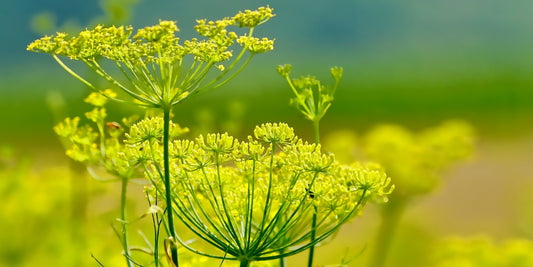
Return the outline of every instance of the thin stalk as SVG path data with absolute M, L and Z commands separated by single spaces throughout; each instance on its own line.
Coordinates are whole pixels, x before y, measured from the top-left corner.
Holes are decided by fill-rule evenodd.
M 202 62 L 195 67 L 194 71 L 188 78 L 188 80 L 183 80 L 184 84 L 182 87 L 185 88 L 192 88 L 196 84 L 198 83 L 200 79 L 199 77 L 201 77 L 205 75 L 213 65 L 214 63 L 213 61 L 209 61 L 204 67 L 204 62 Z
M 238 266 L 243 267 L 248 267 L 249 265 L 249 261 L 247 260 L 241 260 L 240 263 L 240 265 Z
M 228 226 L 229 222 L 225 220 L 220 211 L 222 210 L 216 196 L 213 188 L 210 183 L 206 172 L 204 167 L 202 167 L 201 170 L 206 183 L 207 183 L 208 187 L 202 186 L 204 191 L 212 196 L 213 200 L 209 198 L 207 198 L 212 208 L 212 211 L 215 213 L 216 217 L 220 222 L 221 228 L 223 228 L 226 232 L 230 234 L 230 236 L 223 235 L 228 240 L 232 239 L 231 238 L 231 234 L 230 230 Z
M 295 96 L 299 96 L 298 90 L 295 87 L 288 75 L 284 77 L 285 78 L 293 92 Z M 306 115 L 313 114 L 307 105 L 303 105 L 301 106 L 304 110 L 305 109 L 304 115 Z
M 280 267 L 285 267 L 285 263 L 286 261 L 284 257 L 280 257 L 279 262 Z M 281 250 L 280 253 L 280 254 L 284 254 L 285 250 Z
M 134 92 L 130 90 L 115 79 L 104 70 L 98 63 L 95 59 L 90 60 L 92 61 L 84 60 L 82 61 L 95 72 L 103 78 L 109 82 L 115 85 L 132 97 L 144 103 L 152 105 L 157 105 L 158 103 L 141 95 Z
M 255 54 L 252 54 L 234 74 L 225 80 L 214 86 L 210 89 L 215 89 L 225 84 L 231 80 L 239 74 L 248 64 L 251 60 Z
M 244 240 L 242 243 L 239 237 L 240 236 L 241 236 L 239 232 L 238 234 L 235 228 L 234 223 L 236 226 L 236 222 L 235 222 L 233 217 L 229 214 L 228 210 L 224 196 L 221 179 L 220 168 L 219 156 L 218 153 L 215 154 L 216 160 L 217 175 L 219 186 L 219 192 L 222 204 L 223 209 L 227 219 L 230 232 L 229 232 L 233 237 L 238 246 L 240 251 L 243 252 L 243 246 Z
M 248 49 L 248 45 L 244 46 L 239 54 L 231 64 L 220 74 L 216 77 L 210 82 L 204 86 L 203 85 L 202 89 L 209 88 L 214 84 L 217 82 L 233 69 L 233 67 L 237 64 Z M 224 84 L 230 80 L 235 76 L 235 74 L 232 76 L 227 80 L 215 86 L 215 88 L 220 86 Z M 253 32 L 254 28 L 250 28 L 249 35 L 247 36 L 252 37 Z M 238 74 L 243 68 L 241 67 L 236 73 Z M 250 62 L 249 61 L 253 55 L 252 55 L 248 61 L 246 62 Z M 244 64 L 247 65 L 247 63 Z
M 187 85 L 186 87 L 182 88 L 183 92 L 188 92 L 188 95 L 192 95 L 198 93 L 198 91 L 203 82 L 206 78 L 207 77 L 211 67 L 214 63 L 211 60 L 200 72 L 193 82 Z M 177 95 L 171 100 L 174 101 L 170 103 L 173 105 L 183 100 L 183 99 L 184 98 L 180 99 L 175 98 L 180 96 L 181 95 Z M 202 89 L 205 88 L 204 86 Z
M 115 62 L 117 68 L 121 71 L 123 75 L 137 91 L 138 92 L 142 92 L 141 86 L 148 87 L 150 87 L 146 84 L 142 85 L 139 83 L 143 82 L 125 62 L 124 64 L 129 72 L 127 72 L 125 68 L 118 62 Z M 152 100 L 154 98 L 150 96 Z
M 121 195 L 121 204 L 120 208 L 121 210 L 121 214 L 122 236 L 122 244 L 124 249 L 124 253 L 127 263 L 128 267 L 133 267 L 132 263 L 130 259 L 131 257 L 129 251 L 127 236 L 127 231 L 126 210 L 126 197 L 127 193 L 128 179 L 126 178 L 122 178 Z
M 152 98 L 153 98 L 154 95 L 160 102 L 162 99 L 162 95 L 160 87 L 157 85 L 157 81 L 156 81 L 148 68 L 147 68 L 145 63 L 143 62 L 142 64 L 134 65 L 133 66 L 130 62 L 130 67 L 127 67 L 131 69 L 132 73 L 136 73 L 136 76 L 140 77 L 147 85 L 147 87 L 151 90 L 153 94 Z M 148 95 L 152 95 L 152 94 L 148 94 Z
M 195 64 L 196 66 L 197 61 L 193 61 L 190 66 L 188 71 L 187 72 L 183 77 L 181 80 L 179 87 L 180 88 L 184 88 L 184 86 L 188 81 L 190 76 L 193 71 L 198 69 L 195 69 Z M 180 68 L 181 70 L 182 61 L 180 61 Z M 176 85 L 178 81 L 178 79 L 176 79 Z M 202 63 L 201 61 L 200 63 Z
M 158 213 L 155 213 L 155 215 L 153 214 L 151 215 L 152 219 L 152 223 L 154 232 L 154 247 L 152 248 L 152 252 L 154 257 L 154 261 L 155 267 L 158 267 L 159 263 L 159 256 L 158 247 L 159 239 L 160 221 Z M 152 206 L 148 193 L 146 193 L 146 197 L 150 206 Z M 156 189 L 155 194 L 156 194 L 155 199 L 155 204 L 157 207 L 157 200 L 158 194 L 157 196 L 158 191 Z M 147 242 L 149 246 L 150 244 L 151 243 Z
M 315 139 L 314 141 L 316 145 L 320 144 L 320 140 L 319 127 L 319 119 L 315 119 L 313 122 L 314 134 Z
M 283 222 L 283 223 L 274 237 L 263 243 L 261 248 L 257 249 L 258 251 L 263 250 L 267 248 L 272 244 L 278 242 L 282 238 L 287 240 L 291 239 L 290 235 L 299 235 L 299 232 L 294 233 L 293 228 L 298 222 L 298 217 L 306 217 L 307 208 L 311 205 L 303 205 L 306 203 L 305 199 L 309 196 L 304 195 L 299 204 L 295 207 L 290 215 L 283 213 L 286 217 Z M 268 236 L 273 231 L 273 227 L 269 226 L 270 230 L 267 235 Z M 289 192 L 294 188 L 294 184 L 286 191 Z M 279 210 L 275 217 L 278 218 L 281 213 Z M 317 176 L 315 176 L 311 183 L 312 185 Z M 284 240 L 282 243 L 286 243 Z M 284 250 L 283 248 L 279 251 Z M 290 231 L 292 233 L 287 233 Z M 299 216 L 296 215 L 299 213 Z
M 178 238 L 178 242 L 182 245 L 181 246 L 190 251 L 196 254 L 207 257 L 216 259 L 225 260 L 238 260 L 238 258 L 234 257 L 228 257 L 227 254 L 234 255 L 238 255 L 238 252 L 235 251 L 235 253 L 229 253 L 229 251 L 222 256 L 214 255 L 203 252 L 195 249 L 191 247 L 186 243 L 179 239 Z
M 364 205 L 364 198 L 367 192 L 365 188 L 362 193 L 361 197 L 355 206 L 342 220 L 332 227 L 324 232 L 318 237 L 316 239 L 315 243 L 311 243 L 307 244 L 283 254 L 261 257 L 267 254 L 271 254 L 273 251 L 264 252 L 256 254 L 255 260 L 260 261 L 265 261 L 277 259 L 281 257 L 286 257 L 294 255 L 307 250 L 310 246 L 315 244 L 324 240 L 328 237 L 334 232 L 338 230 L 342 225 L 348 221 L 353 213 L 356 212 L 361 205 Z M 308 235 L 304 235 L 304 237 L 296 240 L 280 248 L 278 251 L 289 248 L 301 242 Z
M 167 207 L 167 211 L 168 225 L 170 234 L 173 239 L 170 246 L 171 250 L 171 254 L 172 262 L 178 267 L 178 256 L 176 243 L 177 237 L 174 227 L 173 213 L 170 182 L 169 151 L 170 115 L 171 111 L 171 107 L 164 107 L 164 134 L 163 138 L 164 154 L 164 174 L 165 192 L 165 196 Z
M 247 252 L 250 247 L 251 237 L 252 233 L 253 215 L 254 195 L 255 191 L 255 182 L 256 162 L 254 158 L 253 160 L 252 175 L 251 179 L 248 180 L 247 207 L 247 211 L 245 219 L 245 228 L 246 244 L 245 248 Z
M 103 158 L 104 157 L 105 159 L 105 139 L 104 126 L 104 122 L 105 121 L 101 120 L 97 123 L 98 132 L 99 130 L 100 142 L 100 152 Z
M 188 198 L 190 207 L 193 211 L 196 218 L 196 222 L 202 223 L 200 216 L 197 212 L 195 208 L 194 203 L 192 203 L 190 199 L 192 198 L 196 204 L 200 211 L 203 216 L 214 229 L 224 240 L 220 240 L 222 244 L 224 243 L 230 243 L 229 238 L 224 235 L 219 229 L 215 223 L 208 214 L 199 200 L 196 194 L 194 194 L 195 190 L 191 184 L 186 181 L 184 183 L 183 179 L 181 182 L 184 187 L 188 189 L 191 193 Z M 209 236 L 216 239 L 215 235 L 209 230 Z M 184 173 L 187 179 L 189 177 L 187 172 Z M 181 161 L 182 166 L 184 165 L 184 161 L 182 158 Z
M 383 207 L 382 212 L 382 221 L 379 228 L 377 236 L 376 235 L 375 249 L 373 257 L 371 258 L 370 267 L 380 267 L 384 266 L 389 252 L 391 243 L 397 228 L 400 220 L 405 210 L 406 205 L 405 200 L 400 197 L 396 197 L 395 199 L 390 201 L 387 205 Z
M 315 240 L 316 236 L 317 214 L 317 211 L 315 206 L 313 213 L 311 227 L 311 235 L 310 240 L 312 244 Z M 314 133 L 315 137 L 315 143 L 317 146 L 320 142 L 319 133 L 319 119 L 315 119 L 313 122 Z M 309 248 L 308 267 L 312 267 L 313 264 L 314 254 L 315 245 L 313 245 Z
M 271 193 L 272 188 L 273 172 L 273 166 L 275 150 L 275 143 L 271 143 L 271 151 L 269 169 L 269 182 L 265 204 L 265 208 L 263 212 L 263 218 L 258 228 L 258 230 L 254 236 L 254 241 L 257 240 L 252 247 L 253 250 L 256 250 L 259 246 L 260 248 L 262 241 L 263 243 L 263 237 L 266 236 L 265 229 L 266 219 L 269 217 L 271 205 L 270 204 L 270 200 L 272 192 Z
M 311 243 L 315 241 L 316 237 L 316 227 L 317 221 L 316 206 L 315 209 L 313 213 L 311 228 L 312 228 L 311 233 L 311 238 L 310 236 Z M 309 248 L 308 267 L 312 267 L 313 264 L 314 252 L 315 245 L 314 245 Z
M 217 248 L 224 251 L 235 250 L 235 249 L 229 247 L 232 243 L 226 243 L 218 238 L 211 232 L 205 228 L 205 225 L 198 225 L 202 222 L 195 222 L 191 215 L 186 213 L 186 211 L 184 211 L 183 202 L 181 202 L 175 206 L 178 208 L 175 210 L 180 212 L 175 215 L 184 223 L 184 225 L 196 235 L 205 241 Z M 234 255 L 235 253 L 230 254 Z M 189 224 L 189 222 L 193 224 Z M 182 243 L 181 241 L 178 242 Z
M 173 63 L 172 71 L 170 74 L 170 80 L 171 78 L 170 87 L 172 88 L 173 92 L 173 94 L 177 94 L 177 90 L 176 86 L 180 77 L 181 77 L 182 67 L 182 60 L 176 61 L 178 62 Z
M 290 229 L 292 233 L 292 228 L 298 221 L 296 216 L 300 211 L 301 215 L 299 216 L 305 216 L 307 208 L 311 205 L 303 205 L 307 202 L 305 200 L 309 196 L 304 195 L 297 207 L 293 211 L 284 222 L 275 237 L 267 241 L 263 242 L 257 250 L 261 251 L 267 248 L 272 244 L 276 242 L 281 238 L 286 237 L 285 233 Z M 266 236 L 270 235 L 273 230 L 269 225 L 266 229 L 270 228 L 270 230 Z M 312 180 L 310 185 L 311 187 L 315 180 L 317 175 L 315 175 Z M 278 251 L 282 254 L 281 250 L 285 250 L 285 248 L 289 248 L 291 246 L 287 246 Z M 275 217 L 278 219 L 280 212 L 279 210 Z M 292 190 L 293 185 L 289 188 L 288 193 Z M 285 256 L 279 256 L 279 258 L 283 258 Z M 261 242 L 260 238 L 257 242 Z
M 176 203 L 177 210 L 179 211 L 178 215 L 182 222 L 196 234 L 214 246 L 222 250 L 227 250 L 227 244 L 231 244 L 230 239 L 221 231 L 222 227 L 217 226 L 205 210 L 194 192 L 196 191 L 189 182 L 182 179 L 180 181 L 185 188 L 191 192 L 188 197 L 189 206 L 188 208 L 185 203 L 178 197 L 173 198 Z M 206 224 L 205 224 L 196 210 L 194 204 L 191 200 L 191 196 L 198 207 L 201 213 L 217 233 L 214 233 L 208 229 Z M 223 238 L 223 240 L 217 237 L 217 234 Z M 208 190 L 204 187 L 202 187 L 204 191 Z M 214 207 L 212 201 L 210 201 L 212 207 Z M 193 223 L 190 226 L 188 222 Z M 221 219 L 220 215 L 217 219 Z M 185 174 L 187 178 L 189 176 Z M 194 230 L 195 227 L 198 230 Z M 183 165 L 183 158 L 182 163 Z
M 86 80 L 84 79 L 67 66 L 66 64 L 62 62 L 56 54 L 52 54 L 53 58 L 59 63 L 61 67 L 74 77 L 89 87 L 93 90 L 97 92 L 101 92 L 96 87 Z

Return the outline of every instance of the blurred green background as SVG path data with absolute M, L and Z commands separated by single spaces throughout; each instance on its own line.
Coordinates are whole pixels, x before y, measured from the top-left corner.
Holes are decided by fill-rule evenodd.
M 0 266 L 34 266 L 39 262 L 45 262 L 44 266 L 66 266 L 75 258 L 92 266 L 89 251 L 106 255 L 120 254 L 118 241 L 114 243 L 109 223 L 115 216 L 114 185 L 100 183 L 87 177 L 83 171 L 73 174 L 63 150 L 52 131 L 55 120 L 81 114 L 89 108 L 82 100 L 89 91 L 66 73 L 47 55 L 27 52 L 25 47 L 35 39 L 59 30 L 75 32 L 98 23 L 130 24 L 137 28 L 155 24 L 160 19 L 177 20 L 184 40 L 195 36 L 194 25 L 197 18 L 216 19 L 267 4 L 273 7 L 277 16 L 257 30 L 257 35 L 276 39 L 275 50 L 255 58 L 243 73 L 224 87 L 192 99 L 175 109 L 176 121 L 198 133 L 210 131 L 227 131 L 236 136 L 249 135 L 254 124 L 282 121 L 294 126 L 299 136 L 311 137 L 311 126 L 288 103 L 292 93 L 275 69 L 278 64 L 292 63 L 294 76 L 313 74 L 326 83 L 330 81 L 329 67 L 344 66 L 344 76 L 332 107 L 322 122 L 323 136 L 336 130 L 349 129 L 360 135 L 379 123 L 395 123 L 417 130 L 432 126 L 452 117 L 467 120 L 477 129 L 478 145 L 475 158 L 445 174 L 447 181 L 437 193 L 419 200 L 406 215 L 391 252 L 389 266 L 424 266 L 422 254 L 429 250 L 429 244 L 449 235 L 488 235 L 497 241 L 513 237 L 531 238 L 532 211 L 533 142 L 533 2 L 528 0 L 504 1 L 499 0 L 401 1 L 317 1 L 225 1 L 109 0 L 93 1 L 71 0 L 23 1 L 0 1 L 0 29 L 3 34 L 0 53 L 3 63 L 0 67 L 0 199 L 3 204 L 0 217 L 0 235 L 2 240 L 11 240 L 0 245 Z M 370 247 L 378 219 L 377 211 L 370 208 L 364 216 L 348 226 L 335 242 L 318 250 L 318 264 L 339 263 L 347 246 L 354 255 L 366 246 Z M 85 182 L 84 210 L 77 209 L 73 183 Z M 54 111 L 47 103 L 64 101 L 64 109 Z M 360 266 L 365 262 L 365 253 L 349 265 Z M 115 114 L 128 114 L 133 110 L 115 107 Z M 116 249 L 106 251 L 98 241 Z M 144 203 L 132 201 L 141 212 Z

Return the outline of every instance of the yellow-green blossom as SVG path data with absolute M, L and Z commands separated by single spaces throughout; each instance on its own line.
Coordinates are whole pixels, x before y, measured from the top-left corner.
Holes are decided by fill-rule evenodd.
M 126 142 L 130 144 L 138 144 L 146 141 L 150 142 L 161 141 L 163 137 L 163 117 L 152 117 L 143 120 L 131 126 L 129 133 L 126 134 Z M 187 128 L 183 128 L 176 124 L 172 123 L 170 125 L 170 136 L 175 137 L 180 136 L 188 132 L 190 130 Z
M 253 37 L 246 36 L 242 36 L 237 39 L 238 43 L 245 47 L 251 52 L 255 54 L 260 53 L 264 53 L 273 50 L 274 46 L 274 40 L 270 40 L 267 38 L 263 38 L 261 39 Z
M 252 28 L 257 26 L 267 21 L 274 16 L 272 7 L 271 9 L 267 4 L 267 7 L 261 7 L 253 11 L 249 10 L 245 10 L 245 12 L 240 12 L 232 18 L 241 27 L 247 27 Z
M 473 237 L 456 237 L 448 238 L 438 243 L 432 254 L 431 266 L 440 267 L 498 267 L 502 266 L 511 267 L 520 267 L 533 266 L 533 241 L 526 239 L 511 239 L 502 241 L 497 243 L 487 236 L 477 236 Z
M 249 136 L 247 141 L 239 141 L 227 134 L 210 134 L 198 137 L 195 141 L 173 140 L 170 150 L 171 164 L 171 189 L 173 197 L 173 212 L 192 230 L 213 245 L 212 249 L 199 253 L 222 258 L 227 253 L 226 259 L 242 260 L 245 256 L 250 261 L 273 259 L 297 253 L 327 238 L 342 225 L 360 213 L 366 202 L 370 200 L 384 201 L 393 188 L 387 176 L 378 165 L 341 165 L 335 160 L 333 155 L 321 153 L 319 145 L 305 143 L 295 136 L 292 128 L 283 123 L 269 123 L 255 127 L 254 137 Z M 145 174 L 152 183 L 152 188 L 147 189 L 150 199 L 162 198 L 165 187 L 159 168 L 161 163 L 156 160 L 145 166 Z M 152 147 L 149 142 L 140 142 L 135 145 L 143 151 Z M 318 222 L 315 228 L 310 227 L 314 212 Z M 153 124 L 153 119 L 146 119 L 137 125 Z M 317 238 L 312 241 L 307 238 L 315 230 Z M 153 138 L 156 144 L 161 141 L 157 138 Z M 197 251 L 188 245 L 182 244 L 192 250 Z M 152 153 L 163 153 L 159 150 Z M 134 126 L 131 131 L 137 131 Z
M 98 93 L 121 102 L 128 101 L 144 106 L 160 108 L 169 108 L 195 93 L 205 89 L 219 87 L 230 80 L 245 67 L 253 56 L 273 49 L 273 41 L 266 38 L 259 39 L 252 36 L 253 29 L 239 38 L 236 33 L 227 29 L 237 24 L 242 27 L 254 27 L 265 22 L 273 16 L 271 7 L 242 12 L 233 17 L 214 21 L 200 20 L 195 28 L 203 39 L 180 40 L 176 35 L 178 28 L 175 21 L 160 20 L 158 24 L 140 29 L 134 34 L 132 26 L 106 27 L 101 24 L 72 36 L 65 33 L 58 33 L 53 36 L 46 36 L 31 43 L 26 49 L 34 52 L 49 53 L 69 73 Z M 83 62 L 98 75 L 124 92 L 133 99 L 123 98 L 116 99 L 97 87 L 70 68 L 60 57 L 65 57 Z M 235 58 L 232 48 L 236 38 L 243 47 Z M 250 52 L 245 63 L 228 75 L 243 57 L 246 51 Z M 102 100 L 91 97 L 87 100 L 98 106 L 103 106 Z M 211 78 L 210 72 L 214 68 L 222 72 Z M 99 58 L 108 59 L 115 64 L 102 64 Z M 233 60 L 226 65 L 221 63 Z M 190 56 L 194 60 L 186 60 Z M 117 78 L 117 73 L 123 76 Z
M 255 128 L 254 133 L 255 138 L 260 141 L 271 144 L 286 144 L 292 142 L 295 137 L 294 130 L 284 123 L 267 123 Z
M 95 107 L 94 109 L 90 111 L 85 113 L 85 116 L 90 120 L 96 123 L 100 123 L 104 121 L 107 116 L 107 114 L 106 109 L 102 108 Z
M 395 125 L 381 125 L 370 131 L 365 137 L 364 150 L 368 158 L 383 165 L 387 172 L 394 180 L 396 187 L 396 193 L 407 197 L 426 193 L 431 191 L 439 184 L 442 171 L 457 161 L 465 159 L 473 152 L 474 140 L 472 127 L 465 122 L 457 121 L 448 121 L 436 127 L 428 129 L 420 133 L 413 133 L 402 127 Z
M 98 93 L 94 92 L 90 94 L 89 95 L 88 97 L 84 99 L 85 102 L 90 104 L 94 106 L 100 107 L 104 106 L 107 102 L 109 98 L 115 98 L 117 95 L 111 89 L 107 89 L 102 92 L 103 93 Z

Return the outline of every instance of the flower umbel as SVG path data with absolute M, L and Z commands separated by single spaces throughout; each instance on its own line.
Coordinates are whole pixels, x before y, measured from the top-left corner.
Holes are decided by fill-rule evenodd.
M 290 127 L 282 123 L 258 125 L 247 141 L 239 141 L 227 134 L 210 134 L 198 137 L 195 141 L 174 140 L 172 148 L 171 181 L 173 201 L 173 212 L 192 230 L 215 249 L 202 252 L 182 242 L 190 250 L 210 257 L 240 260 L 244 257 L 251 261 L 276 259 L 301 252 L 332 235 L 339 227 L 360 213 L 367 201 L 386 197 L 391 191 L 390 180 L 380 168 L 373 165 L 342 165 L 336 162 L 333 155 L 321 153 L 319 145 L 310 145 L 297 138 Z M 155 167 L 146 166 L 145 172 L 153 186 L 149 191 L 152 198 L 166 190 L 161 182 L 162 177 L 157 171 L 158 162 L 154 161 Z M 309 226 L 316 210 L 317 223 L 314 228 Z M 310 241 L 310 232 L 315 230 L 316 238 Z M 144 142 L 145 150 L 149 144 Z
M 291 99 L 291 104 L 295 105 L 298 110 L 308 119 L 316 123 L 323 117 L 331 105 L 334 99 L 334 95 L 343 73 L 343 69 L 339 67 L 334 67 L 330 69 L 331 74 L 335 82 L 333 86 L 325 86 L 313 76 L 303 76 L 297 79 L 290 79 L 290 73 L 293 66 L 286 64 L 288 65 L 281 65 L 277 67 L 277 71 L 281 76 L 285 78 L 294 94 L 294 98 Z
M 61 57 L 65 57 L 83 62 L 101 77 L 126 93 L 138 104 L 144 106 L 161 108 L 175 105 L 194 94 L 206 89 L 219 87 L 235 77 L 248 63 L 254 55 L 272 50 L 274 41 L 266 38 L 260 39 L 252 36 L 253 29 L 273 17 L 271 8 L 267 7 L 251 11 L 241 12 L 233 17 L 215 21 L 197 20 L 198 24 L 195 28 L 204 39 L 193 38 L 182 42 L 176 35 L 178 28 L 175 22 L 162 20 L 156 25 L 139 29 L 134 35 L 132 26 L 106 27 L 99 25 L 91 29 L 87 29 L 74 36 L 59 32 L 54 36 L 46 36 L 31 43 L 27 49 L 31 51 L 51 54 L 54 58 L 65 70 L 95 91 L 109 98 L 124 102 L 130 100 L 109 95 L 103 90 L 98 88 L 68 67 Z M 237 24 L 241 27 L 250 27 L 249 32 L 241 37 L 227 29 Z M 235 57 L 232 49 L 235 39 L 242 45 L 241 50 Z M 249 50 L 248 59 L 237 69 L 233 69 L 242 58 Z M 102 64 L 97 58 L 106 58 L 116 64 Z M 120 73 L 129 82 L 123 83 L 114 73 Z M 215 75 L 209 75 L 214 67 L 222 72 Z M 187 57 L 193 57 L 188 69 L 185 65 L 190 62 Z M 228 62 L 227 67 L 222 63 Z M 109 68 L 110 65 L 117 68 Z
M 425 194 L 432 191 L 440 182 L 441 173 L 455 163 L 464 159 L 472 154 L 474 146 L 474 136 L 472 127 L 467 123 L 460 121 L 447 121 L 441 125 L 426 130 L 420 133 L 413 133 L 402 127 L 395 125 L 382 125 L 369 132 L 365 137 L 364 150 L 368 158 L 383 165 L 387 172 L 394 180 L 397 187 L 395 194 L 404 197 L 408 197 Z

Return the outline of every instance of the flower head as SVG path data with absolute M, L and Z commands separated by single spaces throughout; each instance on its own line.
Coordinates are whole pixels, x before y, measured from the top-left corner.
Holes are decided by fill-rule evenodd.
M 316 210 L 318 224 L 316 229 L 318 243 L 326 238 L 343 224 L 358 215 L 368 200 L 385 200 L 392 189 L 389 178 L 380 168 L 373 165 L 342 165 L 337 162 L 332 154 L 321 153 L 319 145 L 305 143 L 296 137 L 292 128 L 283 123 L 265 123 L 255 128 L 253 136 L 249 136 L 247 141 L 239 141 L 227 134 L 210 134 L 198 137 L 194 141 L 176 140 L 172 143 L 171 156 L 176 159 L 171 168 L 172 192 L 179 207 L 174 210 L 188 227 L 211 243 L 225 244 L 221 247 L 216 246 L 221 254 L 227 253 L 237 259 L 244 255 L 252 256 L 255 260 L 268 259 L 269 255 L 277 255 L 290 247 L 294 249 L 308 247 L 315 244 L 300 238 L 310 234 L 312 215 Z M 149 192 L 162 192 L 164 185 L 156 181 Z M 147 176 L 157 178 L 157 162 Z M 254 244 L 264 244 L 258 247 L 252 246 Z
M 295 137 L 293 129 L 288 126 L 287 124 L 283 123 L 266 123 L 256 127 L 254 131 L 254 135 L 256 139 L 269 144 L 285 144 L 291 142 Z
M 274 16 L 272 7 L 271 9 L 267 4 L 267 7 L 261 7 L 254 11 L 248 10 L 243 11 L 245 12 L 240 12 L 233 18 L 240 27 L 247 27 L 252 28 L 257 26 L 267 21 Z
M 295 106 L 306 118 L 314 122 L 320 121 L 331 105 L 334 99 L 334 95 L 342 76 L 343 70 L 342 68 L 336 67 L 331 68 L 330 72 L 335 82 L 334 86 L 325 86 L 315 77 L 310 75 L 304 76 L 294 79 L 290 79 L 289 75 L 293 66 L 289 65 L 279 65 L 277 68 L 277 72 L 284 78 L 285 78 L 294 94 L 294 96 L 291 100 L 291 104 Z
M 214 21 L 200 19 L 195 27 L 201 37 L 188 40 L 180 40 L 176 34 L 178 28 L 175 21 L 160 20 L 158 24 L 138 29 L 132 37 L 133 26 L 106 27 L 100 24 L 91 29 L 85 29 L 75 36 L 60 32 L 53 36 L 46 36 L 29 44 L 27 49 L 31 51 L 51 54 L 58 63 L 69 73 L 97 92 L 105 95 L 104 91 L 101 90 L 68 67 L 61 57 L 65 57 L 83 62 L 98 75 L 123 91 L 133 99 L 121 98 L 116 101 L 130 101 L 143 106 L 159 108 L 170 107 L 202 90 L 219 87 L 235 77 L 244 67 L 233 69 L 247 50 L 249 59 L 259 53 L 267 52 L 273 49 L 273 40 L 256 38 L 252 36 L 253 31 L 240 37 L 228 28 L 237 24 L 242 27 L 254 27 L 265 22 L 273 16 L 271 8 L 267 7 L 252 11 L 248 10 L 233 17 Z M 236 39 L 243 48 L 235 58 L 233 48 Z M 97 58 L 105 58 L 116 64 L 102 64 Z M 208 75 L 212 69 L 221 71 L 220 75 Z M 223 62 L 234 60 L 225 66 Z M 117 73 L 126 77 L 116 77 Z
M 405 197 L 423 194 L 430 192 L 439 184 L 441 172 L 456 162 L 467 158 L 472 152 L 474 144 L 474 139 L 472 127 L 465 122 L 451 121 L 418 133 L 413 133 L 402 127 L 395 125 L 382 125 L 375 128 L 366 135 L 364 145 L 364 151 L 369 159 L 380 163 L 394 180 L 396 187 L 396 193 Z

